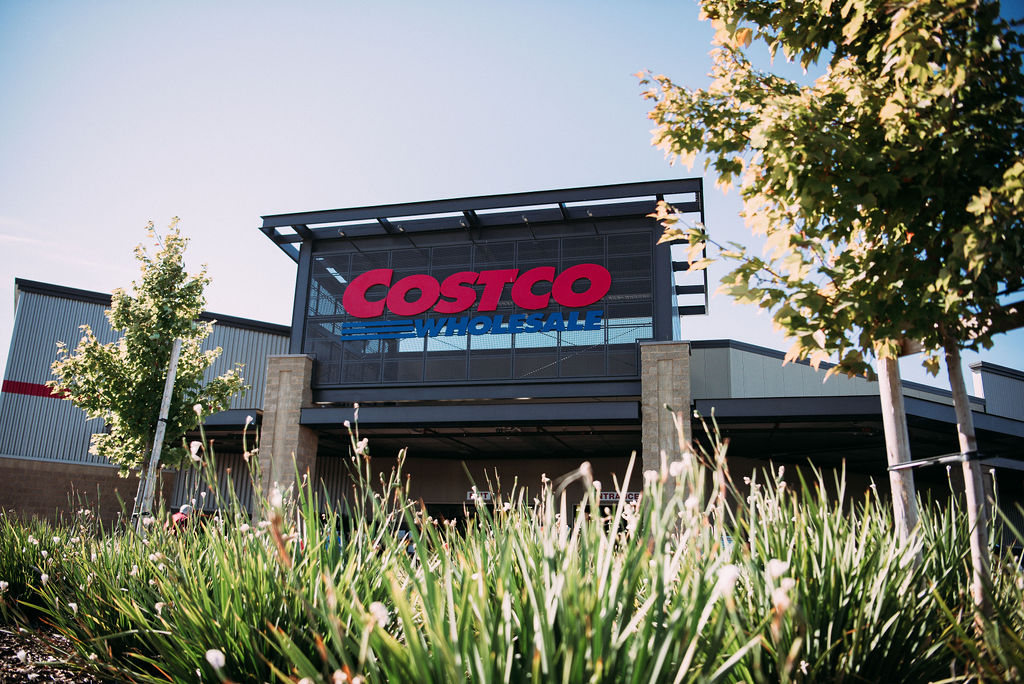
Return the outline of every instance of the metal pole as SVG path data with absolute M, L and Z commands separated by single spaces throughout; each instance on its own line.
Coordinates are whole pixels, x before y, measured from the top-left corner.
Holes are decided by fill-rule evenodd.
M 181 339 L 177 338 L 173 343 L 155 435 L 150 462 L 146 474 L 142 508 L 137 523 L 137 529 L 140 533 L 145 534 L 145 530 L 142 519 L 145 514 L 150 513 L 155 491 L 155 482 L 162 445 L 164 438 L 181 346 Z
M 985 593 L 985 588 L 990 582 L 988 546 L 988 522 L 983 473 L 977 458 L 969 458 L 962 463 L 970 537 L 970 548 L 973 573 L 971 586 L 974 605 L 981 615 L 991 617 L 991 606 Z M 944 341 L 945 357 L 956 416 L 960 449 L 963 454 L 975 454 L 978 449 L 971 411 L 962 372 L 960 350 L 956 342 L 947 336 Z
M 909 462 L 911 458 L 902 387 L 899 375 L 898 359 L 883 357 L 878 359 L 879 387 L 888 464 L 892 466 Z M 908 469 L 889 472 L 895 522 L 901 540 L 907 541 L 918 522 L 918 514 L 913 473 Z

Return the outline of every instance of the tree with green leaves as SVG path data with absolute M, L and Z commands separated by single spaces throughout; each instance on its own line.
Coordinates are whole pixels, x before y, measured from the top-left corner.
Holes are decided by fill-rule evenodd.
M 641 75 L 646 97 L 653 101 L 654 142 L 670 156 L 692 162 L 701 152 L 724 186 L 739 185 L 746 223 L 766 241 L 760 256 L 736 244 L 721 248 L 721 256 L 739 263 L 723 280 L 723 290 L 737 299 L 770 310 L 775 324 L 794 340 L 788 359 L 839 360 L 830 372 L 871 373 L 871 358 L 894 374 L 895 360 L 912 340 L 925 352 L 925 366 L 934 374 L 944 353 L 953 383 L 962 386 L 959 350 L 991 346 L 994 335 L 1024 322 L 1024 307 L 1005 304 L 1007 296 L 1024 288 L 1024 154 L 1024 82 L 1021 35 L 1000 14 L 999 3 L 986 0 L 702 0 L 701 9 L 715 29 L 712 82 L 706 89 L 683 88 L 664 76 Z M 747 52 L 754 41 L 764 41 L 770 54 L 821 72 L 813 81 L 802 82 L 756 68 Z M 686 239 L 695 253 L 710 240 L 702 226 L 683 227 L 665 207 L 666 239 Z M 961 452 L 972 451 L 973 428 L 961 410 Z
M 109 429 L 104 433 L 93 435 L 90 451 L 119 466 L 122 476 L 139 467 L 153 446 L 169 360 L 175 339 L 182 341 L 160 462 L 178 466 L 189 454 L 183 437 L 205 417 L 227 408 L 230 398 L 244 388 L 240 366 L 203 384 L 203 374 L 220 354 L 222 349 L 202 350 L 202 343 L 212 330 L 213 322 L 197 320 L 205 307 L 204 289 L 209 282 L 205 266 L 195 275 L 185 270 L 184 255 L 188 240 L 181 235 L 176 217 L 162 238 L 149 223 L 149 234 L 158 249 L 152 256 L 141 244 L 134 251 L 141 268 L 141 279 L 132 283 L 132 293 L 116 289 L 106 316 L 113 330 L 121 332 L 121 339 L 103 345 L 88 325 L 81 326 L 83 336 L 72 354 L 63 342 L 58 344 L 58 357 L 51 367 L 56 379 L 47 384 L 84 411 L 90 419 L 103 418 Z

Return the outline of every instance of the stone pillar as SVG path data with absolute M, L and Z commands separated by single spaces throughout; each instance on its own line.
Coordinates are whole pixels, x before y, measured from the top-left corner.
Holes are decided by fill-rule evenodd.
M 268 493 L 275 482 L 285 491 L 294 484 L 296 470 L 301 478 L 307 472 L 311 480 L 315 475 L 315 464 L 318 441 L 317 435 L 311 428 L 300 426 L 300 412 L 302 408 L 312 406 L 311 382 L 313 362 L 312 357 L 302 354 L 289 355 L 273 355 L 268 357 L 262 425 L 259 449 L 259 455 L 264 491 Z
M 641 385 L 642 459 L 644 470 L 659 470 L 663 465 L 682 458 L 682 444 L 689 444 L 692 439 L 690 379 L 689 365 L 690 357 L 690 345 L 685 342 L 670 341 L 666 342 L 640 342 Z M 676 422 L 681 423 L 683 435 L 679 434 Z M 666 405 L 672 407 L 672 412 L 666 409 Z

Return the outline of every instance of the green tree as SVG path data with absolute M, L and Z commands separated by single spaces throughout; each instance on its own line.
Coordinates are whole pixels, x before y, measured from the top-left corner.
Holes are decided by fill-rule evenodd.
M 1024 284 L 1022 110 L 1021 36 L 999 16 L 999 4 L 982 0 L 847 0 L 844 4 L 827 0 L 704 0 L 700 5 L 716 30 L 711 86 L 687 90 L 663 76 L 645 77 L 646 97 L 653 99 L 654 141 L 670 155 L 691 162 L 701 151 L 724 185 L 739 183 L 747 226 L 767 239 L 761 256 L 733 244 L 721 253 L 740 264 L 722 280 L 726 293 L 772 311 L 774 322 L 795 340 L 789 358 L 838 359 L 837 372 L 870 373 L 869 357 L 895 357 L 906 338 L 923 343 L 928 368 L 935 373 L 940 353 L 950 339 L 970 349 L 991 346 L 991 337 L 1021 316 L 999 300 Z M 755 38 L 766 41 L 773 59 L 779 52 L 807 68 L 822 61 L 824 73 L 809 85 L 756 69 L 744 51 Z M 708 237 L 703 232 L 670 226 L 668 236 L 699 244 Z
M 788 359 L 839 360 L 832 372 L 871 373 L 870 358 L 876 358 L 883 378 L 883 411 L 891 460 L 906 432 L 901 407 L 884 406 L 899 391 L 895 360 L 912 340 L 925 352 L 925 366 L 934 374 L 944 353 L 957 408 L 961 453 L 977 450 L 960 367 L 960 348 L 990 347 L 993 335 L 1022 323 L 1024 306 L 1004 304 L 1006 296 L 1024 288 L 1024 154 L 1024 82 L 1021 35 L 999 15 L 999 3 L 986 0 L 702 0 L 702 11 L 715 27 L 712 81 L 707 89 L 686 89 L 664 76 L 640 75 L 653 104 L 654 140 L 669 156 L 691 162 L 700 152 L 724 185 L 739 185 L 747 225 L 766 240 L 761 256 L 736 244 L 722 249 L 721 255 L 739 263 L 722 281 L 724 292 L 772 312 L 774 323 L 794 340 Z M 987 575 L 980 470 L 976 461 L 964 463 L 975 570 L 974 595 L 984 611 L 982 580 Z M 755 68 L 745 50 L 756 40 L 766 43 L 770 54 L 823 71 L 812 83 L 804 83 Z M 915 521 L 911 477 L 893 473 L 894 507 L 905 534 Z M 660 208 L 668 239 L 686 239 L 696 253 L 710 240 L 702 227 L 682 228 L 668 207 Z
M 131 295 L 120 288 L 113 292 L 111 308 L 105 312 L 112 329 L 123 334 L 118 341 L 102 345 L 88 325 L 81 326 L 83 336 L 72 354 L 63 342 L 58 344 L 58 357 L 51 367 L 56 379 L 47 383 L 92 418 L 102 418 L 110 428 L 106 433 L 93 435 L 90 451 L 119 466 L 122 476 L 140 466 L 153 445 L 170 354 L 175 338 L 181 338 L 182 345 L 160 462 L 175 466 L 190 454 L 184 443 L 185 433 L 196 427 L 201 419 L 226 408 L 231 397 L 244 389 L 240 366 L 203 384 L 203 374 L 221 352 L 220 348 L 203 351 L 201 346 L 214 324 L 197 320 L 205 305 L 203 291 L 209 280 L 205 268 L 193 276 L 184 269 L 184 254 L 188 240 L 181 235 L 176 217 L 162 240 L 149 223 L 148 230 L 158 249 L 152 257 L 141 244 L 134 252 L 141 268 L 141 279 L 132 283 Z

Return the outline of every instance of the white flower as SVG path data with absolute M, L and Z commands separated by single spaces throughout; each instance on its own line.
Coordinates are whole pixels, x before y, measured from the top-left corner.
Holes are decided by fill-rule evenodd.
M 283 497 L 280 489 L 275 486 L 271 491 L 270 495 L 269 500 L 270 505 L 275 508 L 281 508 L 283 504 Z
M 349 680 L 348 676 L 341 670 L 336 670 L 332 676 L 332 684 L 346 684 Z
M 224 667 L 226 660 L 225 654 L 220 649 L 210 649 L 205 652 L 205 657 L 207 661 L 215 670 L 219 670 Z
M 203 409 L 202 404 L 198 403 L 193 406 L 193 409 L 196 414 L 201 416 Z
M 356 454 L 364 455 L 368 446 L 368 438 L 362 438 L 357 442 L 356 447 Z
M 687 498 L 684 504 L 687 510 L 693 511 L 697 509 L 698 505 L 698 501 L 696 497 L 691 496 Z
M 579 475 L 586 479 L 587 481 L 591 481 L 593 478 L 593 474 L 592 467 L 589 461 L 584 461 L 579 467 Z
M 657 481 L 659 476 L 656 470 L 646 470 L 643 474 L 645 484 L 652 484 Z
M 55 544 L 59 544 L 60 542 L 60 537 L 56 536 L 55 535 L 52 539 Z
M 142 524 L 145 526 L 151 526 L 155 521 L 153 517 L 151 516 L 144 516 L 142 519 Z
M 777 559 L 771 559 L 767 564 L 766 568 L 769 576 L 774 579 L 782 576 L 787 570 L 789 566 L 787 562 Z
M 29 535 L 27 539 L 27 542 L 32 544 L 38 546 L 39 543 L 38 540 L 31 535 Z
M 251 526 L 247 525 L 249 524 L 243 523 L 238 528 L 240 532 L 244 533 L 249 531 Z
M 42 584 L 44 585 L 48 583 L 49 578 L 48 574 L 43 573 L 40 578 Z
M 25 663 L 27 660 L 27 653 L 24 649 L 17 651 L 16 656 L 20 662 Z
M 77 614 L 78 610 L 78 604 L 74 602 L 70 602 L 66 605 L 72 610 L 73 614 Z
M 154 607 L 156 611 L 158 616 L 162 616 L 162 611 L 166 604 L 165 602 L 157 602 Z
M 806 660 L 801 660 L 799 666 L 801 673 L 805 675 L 809 673 L 809 664 Z
M 163 554 L 159 552 L 156 552 L 148 555 L 148 557 L 151 562 L 157 562 L 163 559 Z
M 298 681 L 298 684 L 314 684 L 313 680 L 312 679 L 308 677 L 304 677 Z
M 598 491 L 600 492 L 602 488 L 602 484 L 600 480 L 594 480 L 592 484 L 593 488 Z
M 796 585 L 796 580 L 790 577 L 785 577 L 780 582 L 780 588 L 787 592 L 792 590 Z
M 42 550 L 41 549 L 40 554 L 44 559 L 48 557 L 48 551 L 44 550 Z
M 90 653 L 88 657 L 89 660 L 92 661 L 96 661 L 98 657 L 95 653 Z
M 133 564 L 132 568 L 129 574 L 134 577 L 138 575 L 139 571 L 139 569 L 137 565 Z
M 390 618 L 388 610 L 383 603 L 374 601 L 369 605 L 369 612 L 378 626 L 382 627 L 386 626 Z
M 739 568 L 735 565 L 729 564 L 721 568 L 716 586 L 717 591 L 723 596 L 731 596 L 740 574 Z
M 4 593 L 8 590 L 9 584 L 7 581 L 0 581 L 0 593 Z
M 76 544 L 80 542 L 80 537 L 74 536 L 76 537 L 71 537 L 69 540 L 70 542 Z
M 351 422 L 347 419 L 343 421 L 343 424 L 346 429 L 350 429 L 351 427 Z
M 682 461 L 673 461 L 669 466 L 669 473 L 671 477 L 679 477 L 683 472 L 684 465 Z
M 787 592 L 781 588 L 777 588 L 773 590 L 771 595 L 774 607 L 777 612 L 785 612 L 791 606 L 791 600 Z
M 255 418 L 251 415 L 247 415 L 246 418 L 245 422 L 245 426 L 247 426 L 252 423 L 253 423 L 254 419 Z
M 198 454 L 203 444 L 199 441 L 190 441 L 190 447 L 191 457 L 194 462 L 198 462 L 201 460 Z

